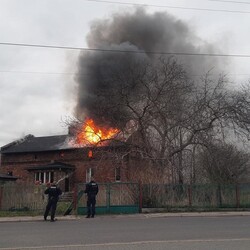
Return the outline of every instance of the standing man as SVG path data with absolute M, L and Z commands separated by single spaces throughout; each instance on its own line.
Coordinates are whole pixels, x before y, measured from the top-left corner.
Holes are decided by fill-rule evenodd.
M 59 197 L 62 193 L 61 189 L 54 183 L 50 184 L 52 185 L 47 186 L 49 187 L 45 190 L 45 192 L 43 193 L 48 195 L 48 201 L 44 215 L 44 219 L 46 222 L 47 218 L 47 217 L 51 209 L 51 220 L 49 221 L 54 222 L 55 220 L 55 215 L 58 199 L 59 201 Z
M 90 182 L 86 184 L 86 188 L 84 192 L 87 194 L 87 214 L 86 218 L 90 218 L 90 217 L 94 218 L 95 214 L 96 196 L 99 190 L 98 185 L 94 180 L 93 176 L 92 178 L 91 176 L 91 180 Z

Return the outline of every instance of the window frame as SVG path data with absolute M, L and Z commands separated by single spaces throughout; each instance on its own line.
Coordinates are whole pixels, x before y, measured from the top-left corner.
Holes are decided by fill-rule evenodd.
M 54 171 L 38 171 L 34 173 L 34 181 L 37 182 L 42 183 L 40 184 L 52 183 L 54 180 Z

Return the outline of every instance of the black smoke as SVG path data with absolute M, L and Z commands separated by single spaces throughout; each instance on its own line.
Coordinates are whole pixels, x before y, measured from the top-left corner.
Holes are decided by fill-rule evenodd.
M 77 104 L 75 109 L 76 117 L 82 119 L 89 116 L 99 123 L 117 126 L 114 121 L 119 121 L 118 126 L 123 126 L 130 117 L 123 105 L 120 105 L 119 94 L 122 90 L 129 95 L 130 101 L 136 101 L 140 92 L 134 82 L 136 82 L 134 78 L 142 74 L 143 67 L 141 65 L 155 60 L 159 55 L 149 52 L 176 52 L 199 53 L 209 53 L 214 51 L 213 46 L 205 43 L 196 37 L 195 33 L 191 30 L 187 24 L 164 12 L 158 12 L 153 14 L 149 14 L 143 9 L 136 9 L 133 13 L 128 12 L 115 14 L 109 19 L 101 20 L 97 20 L 92 23 L 87 39 L 88 47 L 106 50 L 111 50 L 110 52 L 90 51 L 85 51 L 80 55 L 78 65 L 78 72 L 76 80 L 78 87 Z M 177 56 L 178 61 L 185 66 L 186 70 L 191 76 L 195 76 L 203 74 L 211 68 L 218 67 L 219 63 L 215 58 L 192 56 Z M 127 53 L 123 51 L 132 51 L 140 53 Z M 128 74 L 134 69 L 134 75 Z M 112 50 L 119 50 L 120 52 L 112 52 Z M 117 75 L 117 79 L 113 78 Z

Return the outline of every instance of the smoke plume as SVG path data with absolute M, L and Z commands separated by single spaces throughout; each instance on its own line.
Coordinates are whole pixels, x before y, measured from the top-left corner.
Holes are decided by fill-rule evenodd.
M 123 107 L 118 105 L 119 101 L 119 96 L 116 91 L 120 90 L 120 82 L 126 82 L 126 90 L 130 93 L 132 100 L 136 102 L 139 91 L 133 84 L 131 77 L 136 77 L 136 73 L 140 75 L 140 66 L 144 61 L 153 62 L 158 55 L 148 52 L 176 52 L 199 53 L 208 53 L 214 51 L 213 46 L 201 41 L 194 33 L 187 24 L 164 12 L 158 12 L 153 14 L 149 14 L 143 9 L 136 9 L 134 12 L 114 14 L 110 19 L 102 20 L 97 20 L 92 23 L 87 39 L 88 47 L 109 50 L 110 52 L 90 51 L 85 51 L 80 54 L 78 65 L 78 74 L 76 80 L 78 88 L 77 104 L 75 110 L 76 116 L 80 119 L 87 117 L 93 118 L 97 122 L 111 126 L 114 125 L 114 121 L 118 119 L 122 122 L 121 116 L 125 121 L 127 116 L 126 111 Z M 177 61 L 184 65 L 187 72 L 191 75 L 200 75 L 213 68 L 218 68 L 219 62 L 214 58 L 195 56 L 177 56 Z M 119 72 L 120 79 L 115 80 L 111 75 L 115 75 L 114 72 Z M 126 53 L 125 51 L 141 52 L 139 53 Z M 127 72 L 134 70 L 133 76 Z M 114 50 L 119 50 L 120 52 L 112 52 Z

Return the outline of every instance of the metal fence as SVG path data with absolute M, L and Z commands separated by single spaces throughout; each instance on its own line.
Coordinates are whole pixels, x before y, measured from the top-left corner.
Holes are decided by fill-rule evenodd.
M 211 184 L 189 185 L 144 184 L 140 185 L 136 183 L 105 183 L 99 185 L 99 192 L 97 198 L 97 213 L 133 213 L 137 212 L 142 208 L 164 208 L 169 211 L 181 209 L 183 211 L 193 209 L 205 210 L 229 208 L 232 209 L 246 209 L 250 208 L 250 183 L 233 185 L 217 185 Z M 47 197 L 43 195 L 45 186 L 26 185 L 13 183 L 0 186 L 0 211 L 43 211 L 47 202 Z M 84 214 L 86 211 L 86 197 L 83 193 L 85 185 L 79 183 L 77 193 L 82 193 L 75 201 L 74 208 L 77 208 L 79 214 Z M 57 214 L 64 214 L 71 202 L 58 202 Z
M 26 214 L 33 213 L 38 214 L 42 214 L 45 209 L 47 202 L 47 195 L 44 195 L 44 191 L 46 187 L 43 185 L 19 184 L 15 183 L 8 183 L 0 186 L 0 211 L 17 212 L 15 213 L 23 212 Z M 63 214 L 71 202 L 59 202 L 57 206 L 57 214 Z
M 45 201 L 46 203 L 45 198 L 43 194 L 44 192 L 44 186 L 26 185 L 19 184 L 13 183 L 9 183 L 11 184 L 7 184 L 0 186 L 0 210 L 9 211 L 29 211 L 42 210 L 44 207 Z
M 105 183 L 99 184 L 99 191 L 97 196 L 96 205 L 96 212 L 101 214 L 114 213 L 139 213 L 139 183 L 117 183 Z M 78 200 L 77 206 L 77 210 L 78 214 L 86 214 L 86 199 L 87 199 L 86 195 L 81 195 Z M 85 184 L 78 184 L 78 194 L 83 194 L 83 190 L 85 189 Z
M 234 208 L 250 208 L 250 183 L 245 184 L 229 185 L 199 184 L 201 185 L 176 185 L 154 184 L 146 184 L 142 186 L 142 208 L 168 208 L 169 210 L 174 209 L 182 208 L 195 209 L 203 209 Z

